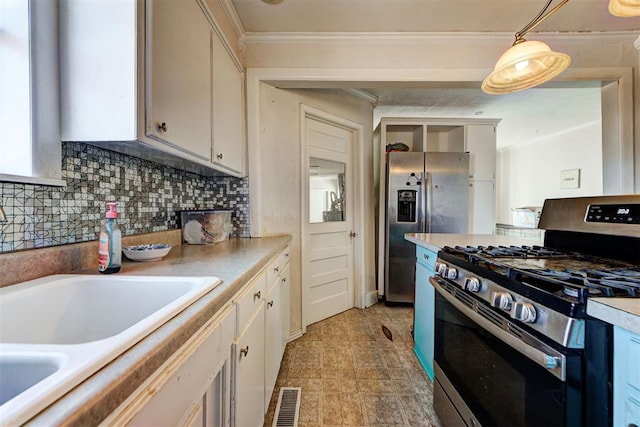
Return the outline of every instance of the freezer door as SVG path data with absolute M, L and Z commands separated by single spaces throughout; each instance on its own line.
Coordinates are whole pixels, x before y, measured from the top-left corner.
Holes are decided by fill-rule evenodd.
M 469 215 L 469 154 L 452 152 L 427 152 L 426 157 L 425 179 L 427 231 L 431 233 L 457 233 L 464 234 L 468 233 Z
M 415 245 L 404 239 L 404 233 L 418 233 L 424 231 L 425 218 L 423 212 L 424 203 L 422 189 L 425 155 L 421 152 L 392 152 L 387 155 L 386 231 L 385 250 L 385 300 L 393 302 L 413 302 L 414 296 L 415 252 Z

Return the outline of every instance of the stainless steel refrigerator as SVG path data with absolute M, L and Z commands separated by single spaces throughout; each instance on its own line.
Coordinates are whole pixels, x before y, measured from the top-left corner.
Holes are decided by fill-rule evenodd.
M 386 206 L 384 292 L 385 300 L 389 302 L 414 302 L 415 255 L 415 245 L 404 239 L 404 233 L 468 233 L 469 154 L 460 152 L 388 152 L 387 156 L 386 177 Z

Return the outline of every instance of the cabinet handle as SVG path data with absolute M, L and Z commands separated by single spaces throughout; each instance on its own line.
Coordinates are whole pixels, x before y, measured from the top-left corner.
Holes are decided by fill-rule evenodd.
M 268 307 L 272 307 L 274 303 L 274 301 L 272 300 L 267 303 Z
M 260 299 L 261 297 L 261 291 L 258 291 L 254 293 L 254 299 Z
M 281 280 L 282 283 L 286 283 L 286 277 L 283 277 Z
M 429 259 L 429 255 L 425 253 L 424 255 L 423 253 L 423 258 L 428 260 Z
M 248 344 L 244 349 L 243 347 L 240 351 L 241 355 L 242 358 L 242 356 L 247 357 L 249 349 L 249 348 Z
M 222 160 L 223 158 L 223 153 L 218 153 L 216 156 L 216 157 L 218 160 Z
M 279 271 L 279 267 L 275 267 L 274 270 L 275 273 L 278 273 Z
M 157 124 L 157 129 L 159 132 L 166 133 L 168 129 L 166 122 L 162 122 L 162 123 Z
M 285 253 L 285 257 L 288 258 L 289 257 L 289 253 Z

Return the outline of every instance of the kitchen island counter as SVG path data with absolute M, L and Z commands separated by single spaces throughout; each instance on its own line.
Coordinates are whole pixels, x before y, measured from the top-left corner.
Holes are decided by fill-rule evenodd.
M 276 237 L 233 239 L 213 245 L 175 245 L 169 254 L 160 261 L 139 263 L 123 260 L 121 275 L 192 276 L 215 276 L 221 279 L 222 283 L 126 351 L 29 421 L 26 425 L 59 425 L 74 426 L 97 425 L 120 405 L 199 330 L 213 316 L 230 301 L 237 292 L 253 277 L 266 267 L 269 261 L 287 246 L 291 239 L 289 235 Z M 96 274 L 96 268 L 78 273 Z
M 461 234 L 439 233 L 405 233 L 405 239 L 411 242 L 435 252 L 446 246 L 491 246 L 506 245 L 542 245 L 542 242 L 538 240 L 526 239 L 508 236 L 483 234 Z
M 587 304 L 587 313 L 591 316 L 632 332 L 636 334 L 640 334 L 640 299 L 636 298 L 590 298 Z

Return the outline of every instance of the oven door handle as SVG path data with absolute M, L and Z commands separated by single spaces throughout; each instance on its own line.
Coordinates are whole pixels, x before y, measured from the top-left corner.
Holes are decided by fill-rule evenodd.
M 484 311 L 491 311 L 491 309 L 485 307 L 483 303 L 474 301 L 472 308 L 461 301 L 445 289 L 443 287 L 439 281 L 444 279 L 434 277 L 430 277 L 429 281 L 434 288 L 450 303 L 457 309 L 487 331 L 500 340 L 522 354 L 535 363 L 545 368 L 556 377 L 563 381 L 566 381 L 566 356 L 552 348 L 535 337 L 523 331 L 519 330 L 517 336 L 510 331 L 511 322 L 505 319 L 502 326 L 498 325 L 491 320 L 482 313 Z M 455 292 L 465 292 L 455 287 Z

